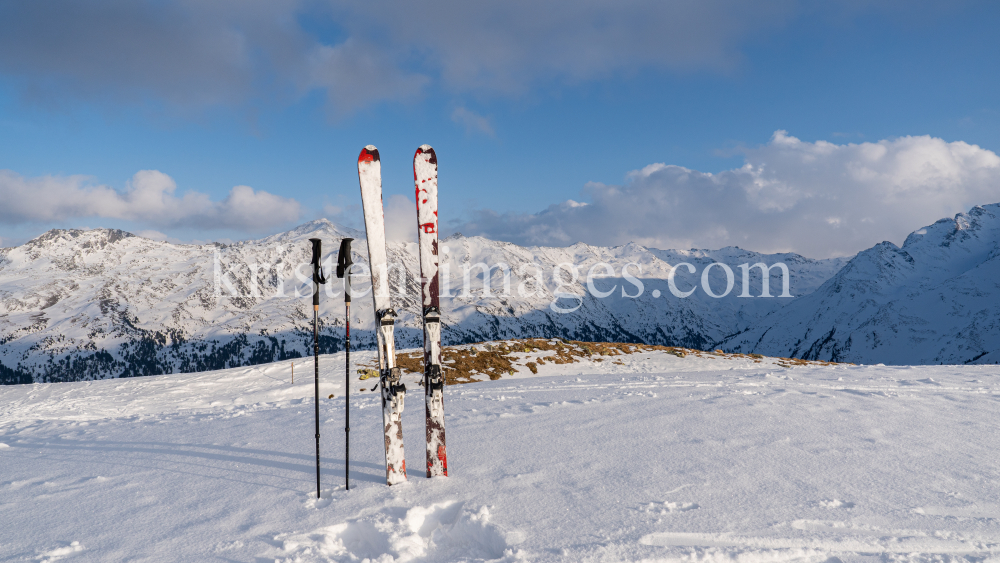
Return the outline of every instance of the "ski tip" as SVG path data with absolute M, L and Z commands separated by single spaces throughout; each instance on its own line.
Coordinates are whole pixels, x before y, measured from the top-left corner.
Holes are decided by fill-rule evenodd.
M 378 150 L 375 146 L 371 145 L 366 145 L 362 150 L 359 156 L 358 161 L 359 163 L 364 162 L 379 162 L 380 158 Z
M 429 155 L 428 162 L 432 164 L 437 164 L 436 154 L 434 150 L 430 145 L 424 144 L 419 147 L 416 151 L 414 158 L 416 158 L 422 154 L 426 154 Z

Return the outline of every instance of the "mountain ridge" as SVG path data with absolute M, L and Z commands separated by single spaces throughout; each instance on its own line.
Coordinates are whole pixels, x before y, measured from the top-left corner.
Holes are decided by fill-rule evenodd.
M 946 218 L 910 233 L 901 247 L 884 241 L 858 254 L 813 293 L 761 319 L 758 323 L 722 341 L 719 346 L 726 351 L 798 357 L 803 359 L 896 364 L 938 364 L 995 363 L 1000 361 L 1000 325 L 996 321 L 1000 306 L 994 305 L 1000 286 L 994 281 L 1000 273 L 1000 204 L 991 204 Z
M 367 269 L 367 247 L 364 234 L 321 219 L 258 240 L 186 245 L 152 240 L 114 229 L 54 229 L 20 246 L 0 250 L 0 379 L 7 383 L 93 379 L 205 370 L 256 364 L 310 355 L 312 331 L 308 275 L 301 267 L 309 261 L 308 237 L 324 239 L 326 270 L 332 271 L 341 237 L 356 238 L 354 261 Z M 813 260 L 792 254 L 768 255 L 746 251 L 662 251 L 631 243 L 610 248 L 579 244 L 568 247 L 528 247 L 456 234 L 442 240 L 444 341 L 450 344 L 518 337 L 562 337 L 581 340 L 620 341 L 705 348 L 793 299 L 738 299 L 738 288 L 722 299 L 711 299 L 700 290 L 687 299 L 671 297 L 668 279 L 674 262 L 687 261 L 698 271 L 678 282 L 697 287 L 699 273 L 717 257 L 771 263 L 780 258 L 789 261 L 793 295 L 806 294 L 841 267 L 845 259 Z M 418 300 L 419 274 L 414 243 L 392 242 L 387 245 L 394 307 L 400 312 L 396 337 L 400 348 L 418 346 L 422 337 Z M 344 328 L 342 296 L 336 284 L 326 286 L 321 301 L 320 353 L 340 351 Z M 362 348 L 375 344 L 369 297 L 355 295 L 352 319 L 352 345 Z M 603 263 L 613 270 L 612 276 L 592 281 L 597 292 L 615 291 L 600 300 L 589 293 L 585 273 Z M 710 287 L 726 287 L 724 272 L 714 267 L 708 276 Z M 576 282 L 565 268 L 558 283 L 554 275 L 560 264 L 575 264 L 579 269 Z M 755 270 L 749 281 L 757 294 L 761 276 Z M 771 287 L 781 287 L 778 273 L 771 271 Z M 354 285 L 362 293 L 367 285 L 363 275 Z
M 606 248 L 582 243 L 564 247 L 529 247 L 457 233 L 441 240 L 443 336 L 446 345 L 512 338 L 559 337 L 577 340 L 635 342 L 813 360 L 896 364 L 997 363 L 1000 356 L 1000 305 L 993 305 L 1000 286 L 1000 226 L 1000 204 L 979 206 L 913 231 L 900 246 L 884 241 L 849 258 L 814 260 L 792 253 L 763 254 L 731 246 L 720 249 L 661 250 L 631 243 Z M 309 237 L 325 240 L 324 267 L 332 272 L 341 238 L 356 238 L 354 260 L 359 266 L 352 318 L 353 345 L 362 349 L 374 346 L 374 320 L 368 295 L 367 246 L 364 233 L 320 219 L 263 238 L 230 243 L 180 244 L 151 240 L 117 229 L 53 229 L 20 246 L 0 249 L 0 381 L 10 383 L 127 377 L 252 365 L 311 355 L 312 330 L 308 272 Z M 387 250 L 393 305 L 398 310 L 397 343 L 401 349 L 421 344 L 417 245 L 390 241 Z M 334 280 L 321 300 L 320 350 L 323 354 L 341 350 L 344 328 L 341 286 Z M 781 268 L 769 270 L 770 298 L 764 297 L 758 262 L 770 266 L 780 262 L 788 268 L 791 298 L 783 297 Z M 743 268 L 750 272 L 744 288 Z

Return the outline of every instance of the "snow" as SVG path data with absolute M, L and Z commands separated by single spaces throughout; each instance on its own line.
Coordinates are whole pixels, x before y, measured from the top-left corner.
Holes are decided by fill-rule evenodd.
M 776 361 L 712 355 L 678 357 L 659 351 L 571 364 L 539 366 L 538 376 L 522 368 L 509 378 L 445 387 L 450 477 L 424 478 L 423 417 L 416 374 L 405 375 L 411 407 L 402 413 L 410 480 L 386 487 L 380 413 L 373 380 L 358 381 L 355 368 L 373 363 L 372 352 L 352 353 L 351 490 L 343 489 L 343 354 L 321 356 L 323 492 L 316 500 L 311 360 L 297 360 L 293 385 L 290 362 L 204 373 L 0 387 L 0 459 L 0 560 L 31 561 L 721 561 L 982 561 L 1000 556 L 1000 500 L 995 452 L 1000 449 L 997 368 L 988 366 L 778 366 Z
M 815 291 L 762 319 L 743 332 L 735 334 L 716 345 L 729 351 L 862 363 L 917 364 L 997 364 L 1000 360 L 1000 325 L 994 320 L 1000 312 L 995 297 L 1000 270 L 1000 204 L 973 207 L 968 214 L 960 213 L 951 219 L 942 219 L 909 235 L 901 248 L 886 241 L 860 253 Z
M 420 273 L 421 278 L 421 299 L 422 307 L 439 306 L 436 298 L 439 293 L 437 285 L 439 260 L 438 255 L 438 217 L 437 184 L 438 176 L 436 155 L 431 147 L 425 144 L 419 147 L 414 158 L 414 171 L 417 217 Z
M 341 239 L 353 237 L 355 270 L 352 345 L 356 348 L 375 348 L 375 320 L 371 302 L 367 235 L 319 219 L 282 234 L 226 245 L 179 245 L 149 240 L 112 230 L 53 230 L 18 248 L 0 249 L 0 369 L 0 381 L 65 381 L 217 369 L 312 354 L 311 239 L 320 237 L 326 250 L 324 268 L 332 276 Z M 793 254 L 767 255 L 731 248 L 714 251 L 658 251 L 633 244 L 608 248 L 579 244 L 566 248 L 524 247 L 483 238 L 454 235 L 441 241 L 441 307 L 445 344 L 553 335 L 604 341 L 637 340 L 657 344 L 708 347 L 798 299 L 738 298 L 743 283 L 724 299 L 709 298 L 700 289 L 688 299 L 675 298 L 667 289 L 673 263 L 692 262 L 699 271 L 677 282 L 686 288 L 698 283 L 700 272 L 716 259 L 736 268 L 739 263 L 789 263 L 792 295 L 806 295 L 839 270 L 845 260 L 809 260 Z M 385 241 L 380 192 L 372 191 L 366 202 L 375 235 L 376 263 L 387 262 L 392 305 L 398 314 L 394 334 L 400 347 L 418 347 L 423 340 L 418 244 Z M 325 287 L 320 303 L 321 352 L 336 352 L 344 334 L 342 281 L 334 278 Z M 557 315 L 551 308 L 558 290 L 586 297 L 577 312 Z M 617 290 L 603 300 L 588 294 L 587 273 L 604 262 L 616 274 L 594 282 L 599 291 Z M 557 285 L 552 275 L 559 264 L 577 264 L 579 281 Z M 618 277 L 627 266 L 646 288 L 638 298 L 621 296 L 622 289 L 635 296 L 639 289 Z M 359 164 L 359 178 L 378 186 L 377 162 Z M 711 269 L 712 287 L 725 288 L 724 274 L 719 267 Z M 504 274 L 497 264 L 509 265 L 509 295 L 504 293 Z M 754 295 L 759 295 L 759 271 L 750 276 Z M 781 288 L 776 269 L 770 287 Z M 492 291 L 483 292 L 486 275 Z M 470 291 L 464 290 L 467 266 Z M 493 267 L 487 275 L 478 264 Z M 562 305 L 576 306 L 575 298 Z

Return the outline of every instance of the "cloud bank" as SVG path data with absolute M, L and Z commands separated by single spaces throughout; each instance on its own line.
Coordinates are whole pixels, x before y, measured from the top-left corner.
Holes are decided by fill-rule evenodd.
M 994 152 L 959 141 L 951 142 L 927 136 L 911 136 L 881 141 L 839 145 L 820 140 L 810 144 L 777 130 L 767 145 L 746 149 L 743 167 L 715 174 L 659 163 L 629 173 L 622 185 L 590 183 L 582 190 L 586 203 L 568 200 L 536 214 L 501 214 L 480 210 L 471 221 L 452 225 L 459 231 L 522 244 L 564 246 L 578 241 L 602 245 L 635 242 L 657 248 L 715 248 L 732 245 L 763 252 L 791 251 L 815 258 L 850 255 L 886 239 L 900 245 L 907 234 L 942 217 L 965 211 L 973 205 L 1000 202 L 1000 158 Z
M 732 0 L 707 0 L 679 3 L 644 0 L 629 2 L 585 2 L 561 0 L 540 3 L 523 0 L 488 1 L 446 0 L 419 3 L 390 0 L 374 5 L 343 0 L 316 1 L 312 0 L 39 0 L 0 3 L 0 76 L 15 85 L 24 98 L 39 103 L 59 103 L 81 99 L 106 103 L 159 103 L 183 109 L 293 101 L 317 90 L 325 93 L 334 114 L 343 114 L 373 102 L 417 98 L 431 85 L 459 94 L 517 95 L 537 85 L 581 82 L 650 69 L 729 71 L 741 60 L 740 46 L 749 38 L 787 25 L 800 10 L 800 0 L 782 0 L 753 4 Z
M 248 232 L 266 232 L 301 218 L 301 208 L 297 201 L 243 186 L 234 186 L 224 200 L 214 201 L 206 194 L 190 191 L 175 196 L 176 183 L 167 175 L 155 170 L 139 171 L 129 181 L 123 193 L 104 185 L 95 185 L 85 176 L 48 176 L 28 179 L 8 170 L 0 170 L 0 223 L 16 224 L 34 222 L 45 223 L 77 218 L 95 217 L 121 219 L 159 228 L 192 227 L 205 230 L 232 229 Z
M 925 135 L 854 144 L 802 141 L 778 130 L 766 145 L 744 149 L 744 166 L 714 174 L 658 162 L 628 173 L 622 185 L 590 183 L 583 188 L 581 201 L 567 200 L 534 214 L 500 214 L 485 209 L 474 212 L 469 220 L 450 223 L 452 230 L 527 245 L 565 246 L 579 241 L 597 245 L 623 244 L 632 241 L 656 248 L 716 248 L 732 245 L 763 252 L 791 251 L 815 258 L 850 255 L 886 239 L 899 244 L 911 231 L 979 204 L 1000 202 L 1000 155 L 961 141 L 949 142 Z M 86 176 L 51 176 L 28 178 L 0 169 L 0 224 L 48 223 L 92 217 L 132 221 L 155 237 L 166 237 L 153 229 L 192 228 L 205 231 L 228 229 L 251 233 L 268 233 L 301 219 L 304 212 L 297 201 L 246 186 L 234 186 L 223 200 L 212 201 L 209 195 L 189 190 L 178 195 L 175 180 L 159 171 L 138 171 L 121 191 L 95 183 Z M 404 195 L 390 195 L 384 204 L 388 239 L 411 242 L 415 240 L 414 202 Z M 347 210 L 330 207 L 339 217 Z

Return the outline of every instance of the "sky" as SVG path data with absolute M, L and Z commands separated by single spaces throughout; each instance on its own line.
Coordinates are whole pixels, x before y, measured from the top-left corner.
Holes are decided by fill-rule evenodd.
M 0 2 L 0 246 L 18 245 L 52 228 L 121 228 L 147 237 L 180 242 L 258 238 L 322 217 L 355 228 L 362 227 L 356 160 L 361 147 L 374 143 L 381 153 L 389 237 L 410 240 L 416 232 L 411 165 L 416 146 L 430 143 L 438 153 L 442 234 L 455 232 L 532 245 L 618 245 L 632 241 L 656 248 L 716 248 L 732 245 L 764 252 L 794 251 L 810 257 L 848 256 L 887 239 L 900 245 L 910 231 L 978 205 L 1000 202 L 1000 42 L 995 40 L 1000 5 L 992 2 L 732 1 L 460 1 L 359 3 L 336 0 L 40 0 Z

